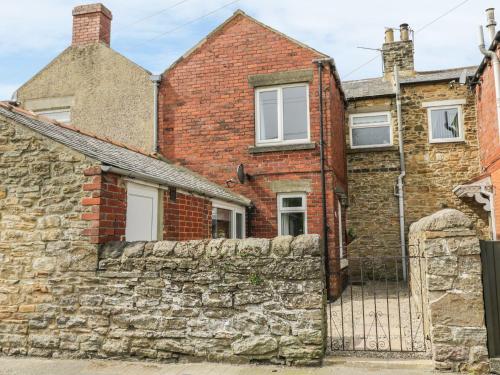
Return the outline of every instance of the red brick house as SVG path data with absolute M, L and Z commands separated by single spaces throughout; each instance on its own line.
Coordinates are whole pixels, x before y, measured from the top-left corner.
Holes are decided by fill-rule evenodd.
M 495 64 L 492 59 L 494 53 L 497 57 L 497 62 L 500 55 L 500 32 L 495 34 L 494 18 L 488 27 L 491 39 L 491 43 L 489 49 L 483 48 L 483 52 L 490 56 L 484 57 L 476 72 L 473 82 L 476 96 L 477 114 L 477 130 L 480 149 L 480 160 L 482 173 L 473 180 L 459 187 L 463 195 L 474 196 L 489 212 L 491 235 L 493 240 L 500 239 L 500 115 L 498 111 L 500 100 L 496 91 L 500 92 L 500 87 L 495 88 L 499 83 L 495 84 L 495 76 L 500 76 L 500 72 L 495 73 Z M 493 10 L 489 9 L 487 14 L 493 16 Z
M 327 235 L 323 245 L 328 248 L 331 266 L 341 264 L 333 259 L 343 255 L 344 229 L 338 222 L 344 220 L 343 207 L 347 191 L 343 136 L 344 98 L 339 78 L 333 60 L 325 55 L 272 29 L 241 12 L 237 12 L 166 70 L 163 74 L 159 92 L 159 150 L 165 157 L 194 171 L 251 199 L 253 207 L 244 213 L 243 224 L 231 218 L 231 206 L 213 204 L 213 236 L 233 237 L 245 230 L 247 236 L 266 237 L 312 233 L 324 234 L 324 217 Z M 241 163 L 246 174 L 244 183 L 238 181 L 236 171 Z M 322 148 L 321 141 L 322 126 L 324 144 Z M 322 167 L 322 149 L 325 163 Z M 324 193 L 322 188 L 324 175 Z

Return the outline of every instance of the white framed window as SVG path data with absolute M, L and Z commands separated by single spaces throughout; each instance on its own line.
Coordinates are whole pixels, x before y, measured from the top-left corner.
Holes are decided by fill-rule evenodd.
M 51 110 L 44 110 L 36 111 L 37 114 L 44 116 L 62 123 L 70 123 L 71 119 L 70 110 L 69 106 L 68 108 L 57 109 Z
M 278 196 L 278 235 L 286 235 L 299 236 L 297 235 L 307 234 L 307 210 L 306 193 L 280 193 Z
M 241 239 L 246 237 L 246 221 L 245 208 L 240 206 L 230 204 L 225 202 L 217 201 L 212 201 L 212 238 L 233 238 Z
M 351 114 L 349 118 L 350 142 L 351 148 L 367 148 L 391 146 L 393 143 L 393 138 L 390 112 L 372 112 L 374 113 Z
M 158 188 L 146 185 L 129 182 L 127 184 L 127 201 L 126 224 L 126 241 L 150 241 L 157 240 L 158 218 Z
M 427 108 L 428 124 L 429 142 L 432 143 L 459 142 L 464 141 L 463 118 L 463 114 L 462 105 L 465 104 L 465 99 L 461 100 L 451 100 L 423 103 L 423 107 Z
M 256 111 L 255 115 L 256 123 L 256 144 L 259 145 L 301 143 L 310 141 L 309 89 L 309 84 L 291 84 L 286 85 L 261 88 L 255 89 L 255 105 Z

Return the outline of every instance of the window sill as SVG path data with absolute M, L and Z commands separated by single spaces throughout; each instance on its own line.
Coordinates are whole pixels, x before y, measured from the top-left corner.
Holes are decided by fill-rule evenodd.
M 365 153 L 372 152 L 381 152 L 394 151 L 398 151 L 398 147 L 396 146 L 385 146 L 383 147 L 376 147 L 356 148 L 351 148 L 347 150 L 347 154 Z
M 466 141 L 462 139 L 458 139 L 456 140 L 441 140 L 443 141 L 436 140 L 432 140 L 428 142 L 432 145 L 448 144 L 453 143 L 460 143 L 465 144 L 466 142 Z
M 316 148 L 316 143 L 299 143 L 297 144 L 288 144 L 270 145 L 250 146 L 248 149 L 250 154 L 255 154 L 271 152 L 291 151 L 306 150 L 311 150 Z

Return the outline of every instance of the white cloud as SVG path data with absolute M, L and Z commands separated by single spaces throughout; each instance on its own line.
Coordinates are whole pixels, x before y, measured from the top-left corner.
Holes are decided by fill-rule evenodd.
M 21 85 L 19 84 L 1 84 L 0 82 L 0 101 L 3 100 L 10 100 L 13 94 Z
M 379 48 L 383 43 L 384 26 L 396 26 L 405 21 L 416 30 L 458 4 L 460 0 L 421 0 L 417 3 L 391 0 L 308 0 L 243 0 L 206 18 L 151 42 L 147 40 L 205 14 L 230 2 L 230 0 L 190 0 L 176 7 L 141 22 L 133 24 L 137 20 L 156 13 L 180 0 L 104 0 L 105 5 L 113 11 L 112 43 L 115 48 L 144 67 L 155 72 L 161 71 L 232 13 L 238 7 L 265 23 L 334 57 L 342 77 L 377 53 L 356 48 L 360 46 Z M 2 3 L 2 13 L 10 16 L 1 18 L 0 29 L 0 82 L 8 78 L 4 70 L 9 68 L 2 60 L 6 57 L 24 59 L 29 56 L 35 60 L 37 52 L 44 56 L 43 65 L 47 55 L 54 56 L 71 42 L 71 9 L 76 5 L 82 4 L 82 0 L 17 0 Z M 478 64 L 481 58 L 476 46 L 477 25 L 484 21 L 484 9 L 493 5 L 494 0 L 471 0 L 464 5 L 416 35 L 416 67 L 420 70 L 426 70 Z M 380 75 L 380 58 L 347 78 L 351 79 Z

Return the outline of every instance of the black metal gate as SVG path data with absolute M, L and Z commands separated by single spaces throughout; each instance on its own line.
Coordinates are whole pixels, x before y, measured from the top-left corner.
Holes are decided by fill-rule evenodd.
M 500 356 L 500 241 L 481 241 L 481 256 L 482 264 L 485 311 L 488 341 L 488 348 L 490 357 L 496 357 Z
M 423 291 L 422 287 L 424 260 L 419 257 L 384 256 L 380 257 L 350 257 L 343 259 L 331 260 L 330 277 L 336 280 L 337 289 L 336 298 L 328 303 L 327 309 L 328 319 L 328 344 L 330 351 L 375 351 L 398 352 L 426 352 L 426 318 L 422 295 Z

